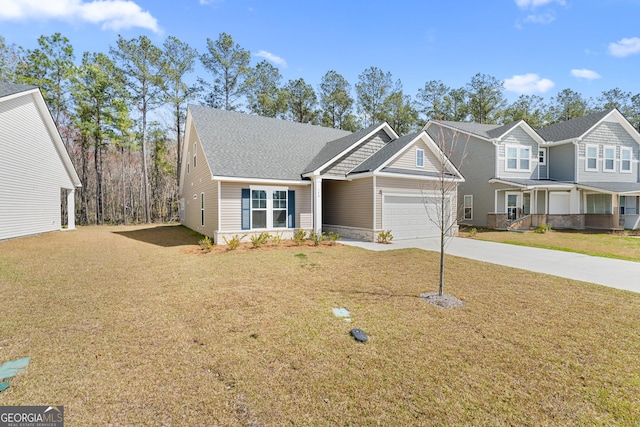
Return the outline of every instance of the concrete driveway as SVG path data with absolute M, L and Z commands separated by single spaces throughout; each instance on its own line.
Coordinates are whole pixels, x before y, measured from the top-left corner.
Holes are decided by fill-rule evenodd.
M 449 240 L 446 251 L 447 254 L 531 271 L 553 275 L 640 293 L 640 262 L 626 261 L 585 255 L 573 253 L 483 241 L 473 239 L 456 237 Z M 410 248 L 416 248 L 431 251 L 439 251 L 439 238 L 427 238 L 396 241 L 389 245 L 344 239 L 341 243 L 376 251 Z

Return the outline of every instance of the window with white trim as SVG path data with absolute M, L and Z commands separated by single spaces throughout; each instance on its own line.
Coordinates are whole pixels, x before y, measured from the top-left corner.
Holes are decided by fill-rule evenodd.
M 506 162 L 505 169 L 515 171 L 530 171 L 530 165 L 531 149 L 532 148 L 528 147 L 508 145 L 505 147 L 506 155 Z
M 539 164 L 542 165 L 546 165 L 547 159 L 547 148 L 539 148 L 538 155 L 539 159 Z
M 422 149 L 416 149 L 416 167 L 424 167 L 424 150 Z
M 473 195 L 464 195 L 463 205 L 464 211 L 464 220 L 472 220 L 473 218 Z
M 205 198 L 204 193 L 201 193 L 200 197 L 201 201 L 201 226 L 204 226 L 205 224 Z
M 283 189 L 262 187 L 255 187 L 251 189 L 251 229 L 276 228 L 287 228 L 287 208 L 288 204 L 287 189 Z
M 605 146 L 604 149 L 604 154 L 603 171 L 611 172 L 615 171 L 615 147 L 611 146 Z
M 585 155 L 585 171 L 597 171 L 598 169 L 597 165 L 598 155 L 598 145 L 587 145 L 585 149 L 586 150 Z
M 197 143 L 194 142 L 193 147 L 193 161 L 194 169 L 197 165 Z
M 625 173 L 631 173 L 632 171 L 631 165 L 632 157 L 632 149 L 629 147 L 621 147 L 620 154 L 620 172 Z

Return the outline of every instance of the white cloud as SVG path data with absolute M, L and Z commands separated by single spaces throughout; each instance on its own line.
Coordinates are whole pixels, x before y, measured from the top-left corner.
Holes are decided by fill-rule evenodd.
M 286 61 L 282 58 L 276 55 L 264 50 L 262 50 L 257 53 L 254 54 L 254 56 L 259 57 L 261 57 L 275 64 L 276 65 L 282 66 L 284 68 L 288 67 L 287 66 Z
M 530 8 L 533 9 L 537 7 L 546 5 L 552 3 L 557 3 L 561 5 L 565 5 L 566 4 L 565 0 L 515 0 L 516 5 L 521 8 L 524 9 Z
M 554 14 L 550 13 L 545 13 L 547 14 L 533 15 L 529 15 L 523 20 L 526 22 L 538 24 L 543 24 L 545 25 L 550 23 L 554 21 L 556 19 L 555 18 Z
M 602 78 L 601 77 L 598 73 L 592 70 L 584 69 L 573 69 L 572 68 L 571 73 L 574 77 L 591 80 L 598 79 Z
M 624 57 L 639 53 L 640 53 L 640 38 L 636 37 L 631 38 L 624 38 L 616 42 L 610 43 L 608 49 L 610 54 L 614 56 L 620 57 Z
M 143 11 L 139 5 L 129 0 L 96 0 L 89 2 L 77 0 L 0 0 L 0 20 L 58 19 L 72 21 L 82 21 L 94 24 L 102 24 L 103 29 L 117 30 L 135 27 L 146 28 L 159 33 L 158 21 L 147 11 Z
M 505 79 L 504 86 L 506 90 L 520 94 L 524 94 L 545 93 L 556 85 L 551 80 L 547 79 L 541 79 L 537 74 L 531 73 L 521 75 L 515 75 L 511 78 Z

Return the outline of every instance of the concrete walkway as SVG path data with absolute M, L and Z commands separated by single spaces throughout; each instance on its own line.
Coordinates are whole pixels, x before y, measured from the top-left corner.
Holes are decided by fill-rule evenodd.
M 473 239 L 456 237 L 449 240 L 446 252 L 447 254 L 486 262 L 593 283 L 619 289 L 640 293 L 640 262 L 626 261 L 567 252 L 528 247 L 484 241 Z M 376 251 L 410 248 L 416 248 L 431 251 L 439 251 L 439 238 L 434 238 L 395 241 L 389 245 L 351 240 L 342 240 L 341 243 Z

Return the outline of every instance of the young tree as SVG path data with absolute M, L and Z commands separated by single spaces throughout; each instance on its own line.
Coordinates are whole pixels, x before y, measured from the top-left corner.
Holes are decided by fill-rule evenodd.
M 354 101 L 350 94 L 351 90 L 351 86 L 342 75 L 333 70 L 326 73 L 322 78 L 320 85 L 320 104 L 322 111 L 322 125 L 328 127 L 350 130 L 355 130 L 347 128 L 353 120 L 352 110 Z
M 242 48 L 239 44 L 235 44 L 231 36 L 223 32 L 219 36 L 215 42 L 207 37 L 207 49 L 208 53 L 202 54 L 200 58 L 203 65 L 207 70 L 213 74 L 214 79 L 212 85 L 201 79 L 198 80 L 203 84 L 211 88 L 211 92 L 207 95 L 206 102 L 208 106 L 230 110 L 234 110 L 238 107 L 236 103 L 242 95 L 243 81 L 249 70 L 250 56 L 250 52 Z
M 244 82 L 243 92 L 245 93 L 247 98 L 249 111 L 257 115 L 274 118 L 282 116 L 287 110 L 286 98 L 281 87 L 281 83 L 282 77 L 278 69 L 265 60 L 257 64 L 255 68 L 250 69 Z
M 423 190 L 423 200 L 429 221 L 439 228 L 439 250 L 440 254 L 439 265 L 439 273 L 438 296 L 444 296 L 445 272 L 445 255 L 447 245 L 457 228 L 457 210 L 453 207 L 457 205 L 458 186 L 463 180 L 458 174 L 463 165 L 466 161 L 468 137 L 464 138 L 458 133 L 442 126 L 430 127 L 437 130 L 429 132 L 430 137 L 435 143 L 439 150 L 436 160 L 437 171 L 438 175 L 435 190 L 435 196 L 431 196 Z M 432 205 L 436 209 L 429 209 Z
M 384 110 L 383 105 L 385 99 L 390 93 L 392 89 L 392 78 L 390 72 L 385 73 L 377 67 L 370 67 L 361 73 L 356 87 L 358 111 L 363 121 L 364 127 L 370 126 L 376 122 L 384 120 L 383 115 Z
M 181 154 L 182 144 L 183 124 L 186 118 L 186 103 L 195 97 L 199 89 L 195 86 L 189 86 L 185 83 L 184 78 L 186 74 L 193 72 L 196 58 L 198 57 L 197 51 L 173 36 L 168 36 L 163 45 L 164 49 L 164 62 L 166 79 L 165 94 L 166 99 L 172 107 L 177 143 L 176 176 L 176 182 L 179 182 L 182 153 Z
M 34 85 L 39 87 L 47 104 L 51 111 L 55 124 L 59 127 L 64 116 L 68 114 L 68 97 L 71 80 L 75 72 L 73 48 L 68 38 L 64 37 L 58 32 L 50 36 L 41 36 L 38 40 L 39 49 L 28 50 L 24 59 L 17 68 L 18 80 L 24 83 Z
M 300 123 L 308 123 L 317 124 L 317 112 L 315 109 L 317 98 L 314 90 L 312 86 L 308 84 L 301 78 L 296 80 L 290 80 L 285 88 L 288 110 L 288 114 L 291 120 Z
M 503 84 L 494 77 L 485 74 L 477 73 L 467 85 L 468 95 L 469 98 L 468 105 L 469 112 L 474 122 L 481 123 L 497 123 L 501 112 L 505 105 L 505 101 L 503 93 Z
M 133 102 L 141 117 L 141 129 L 140 140 L 142 160 L 142 185 L 145 202 L 145 218 L 147 223 L 151 223 L 151 207 L 149 193 L 149 184 L 147 160 L 147 117 L 150 112 L 164 103 L 165 83 L 166 78 L 162 50 L 153 44 L 150 39 L 145 36 L 141 36 L 136 39 L 126 40 L 119 35 L 116 48 L 111 48 L 110 51 L 123 74 Z

